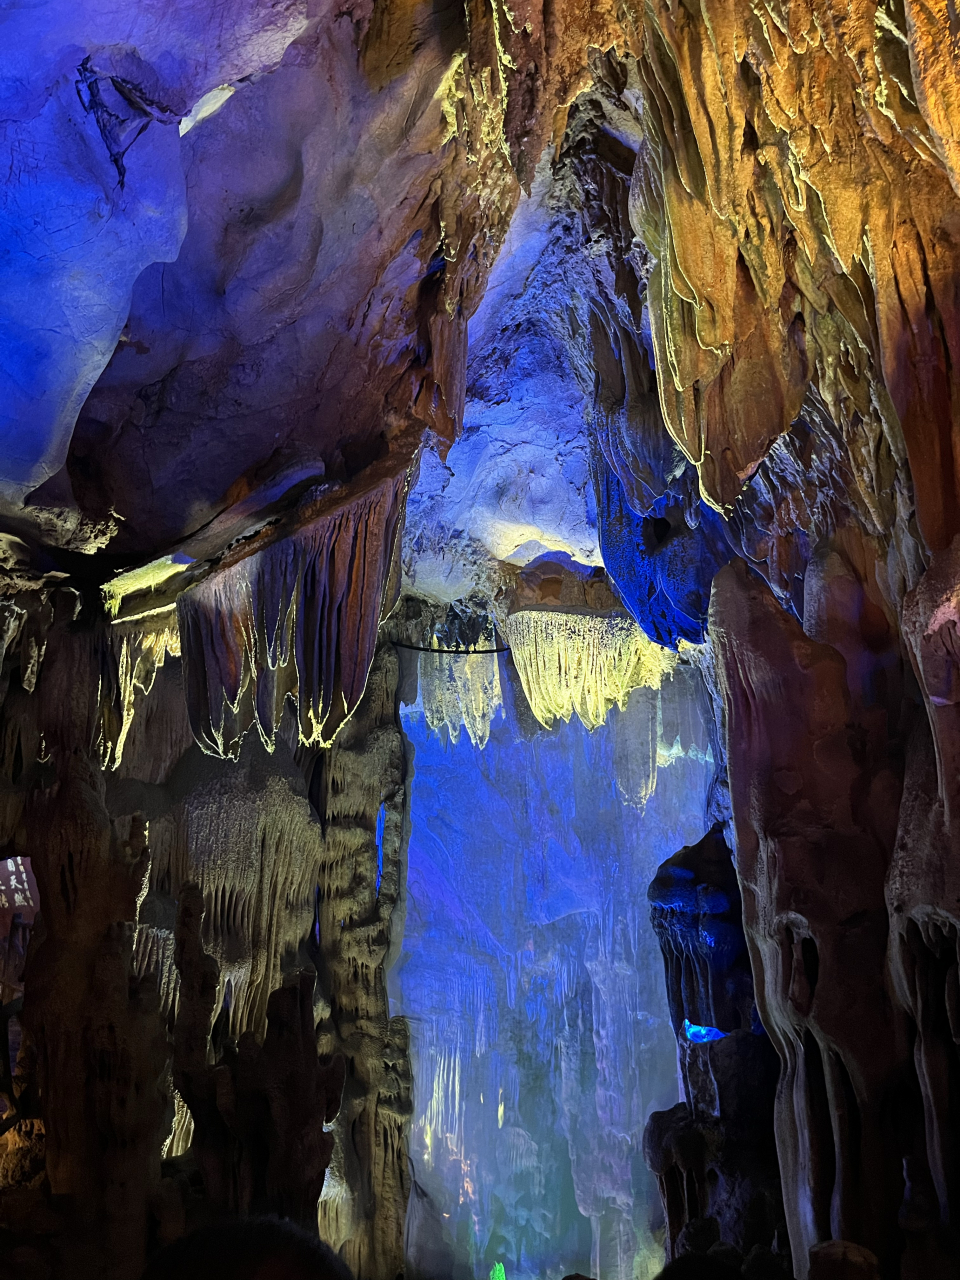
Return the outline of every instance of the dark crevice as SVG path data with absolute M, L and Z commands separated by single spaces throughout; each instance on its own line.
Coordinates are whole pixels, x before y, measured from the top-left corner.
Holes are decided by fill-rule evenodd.
M 802 1046 L 804 1071 L 806 1079 L 807 1127 L 807 1141 L 811 1171 L 809 1182 L 811 1189 L 811 1208 L 819 1239 L 826 1240 L 832 1238 L 832 1204 L 837 1170 L 834 1131 L 821 1048 L 814 1034 L 809 1029 L 804 1032 Z

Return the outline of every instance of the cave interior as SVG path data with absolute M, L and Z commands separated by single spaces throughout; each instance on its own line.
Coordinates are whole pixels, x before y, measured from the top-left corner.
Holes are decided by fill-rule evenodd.
M 0 1280 L 133 1280 L 267 1221 L 327 1246 L 355 1280 L 723 1280 L 960 1280 L 960 17 L 954 0 L 130 0 L 14 0 L 0 8 L 0 919 Z M 213 1260 L 195 1272 L 211 1280 L 241 1276 Z

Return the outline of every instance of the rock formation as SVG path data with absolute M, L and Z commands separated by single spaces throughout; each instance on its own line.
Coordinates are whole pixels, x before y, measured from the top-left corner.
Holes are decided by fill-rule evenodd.
M 347 1077 L 336 1134 L 335 1180 L 320 1203 L 320 1231 L 343 1255 L 356 1275 L 397 1275 L 403 1271 L 403 1222 L 409 1183 L 404 1134 L 411 1107 L 407 1025 L 403 1018 L 390 1017 L 385 975 L 388 952 L 399 948 L 393 919 L 403 890 L 403 829 L 406 804 L 404 750 L 397 718 L 398 661 L 389 644 L 377 655 L 359 708 L 331 747 L 312 763 L 311 797 L 325 829 L 326 853 L 319 876 L 316 931 L 320 941 L 320 971 L 325 976 L 330 1008 L 328 1025 L 320 1024 L 320 1046 L 342 1054 L 347 1064 Z
M 701 1221 L 716 1222 L 717 1238 L 744 1256 L 785 1242 L 779 1171 L 774 1140 L 774 1101 L 779 1073 L 778 1058 L 762 1027 L 756 1008 L 736 873 L 719 823 L 696 846 L 685 848 L 661 865 L 648 891 L 652 922 L 662 950 L 671 1021 L 677 1041 L 682 1087 L 681 1101 L 668 1111 L 652 1113 L 644 1137 L 645 1157 L 657 1176 L 667 1218 L 668 1254 L 676 1256 Z

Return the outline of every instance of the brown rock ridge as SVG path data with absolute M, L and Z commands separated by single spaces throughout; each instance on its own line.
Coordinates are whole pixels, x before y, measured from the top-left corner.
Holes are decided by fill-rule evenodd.
M 767 586 L 741 566 L 729 566 L 717 576 L 711 608 L 711 627 L 723 681 L 729 746 L 728 765 L 746 929 L 760 1014 L 782 1061 L 775 1122 L 786 1212 L 795 1266 L 802 1277 L 809 1248 L 827 1238 L 854 1240 L 890 1260 L 896 1252 L 897 1215 L 902 1191 L 900 1150 L 884 1113 L 906 1103 L 907 1034 L 884 981 L 888 930 L 883 884 L 895 841 L 900 779 L 887 755 L 887 727 L 869 723 L 853 699 L 842 654 L 828 642 L 810 639 L 775 601 Z M 845 580 L 838 575 L 831 586 L 838 594 Z

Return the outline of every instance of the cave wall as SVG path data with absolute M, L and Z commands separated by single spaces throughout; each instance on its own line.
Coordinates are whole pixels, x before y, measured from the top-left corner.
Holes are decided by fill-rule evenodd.
M 318 1202 L 330 1162 L 355 1275 L 377 1275 L 399 1264 L 406 1173 L 399 1135 L 409 1103 L 405 1036 L 388 1018 L 382 970 L 397 893 L 404 774 L 395 710 L 396 658 L 385 652 L 376 664 L 351 732 L 323 762 L 333 781 L 299 745 L 296 717 L 288 711 L 270 748 L 249 734 L 235 759 L 205 755 L 191 733 L 181 660 L 171 655 L 137 693 L 134 725 L 123 724 L 121 649 L 73 591 L 63 589 L 51 596 L 38 671 L 28 666 L 29 644 L 7 649 L 4 721 L 7 848 L 21 850 L 38 884 L 41 908 L 18 979 L 24 994 L 12 1114 L 2 1136 L 3 1264 L 26 1249 L 25 1262 L 70 1276 L 138 1276 L 147 1253 L 216 1216 L 280 1213 L 316 1232 Z M 344 776 L 372 788 L 368 815 Z M 375 837 L 382 793 L 387 837 Z M 366 984 L 354 981 L 359 956 L 369 974 Z
M 413 1275 L 485 1278 L 499 1261 L 509 1276 L 655 1276 L 663 1262 L 663 1222 L 656 1185 L 642 1162 L 642 1134 L 648 1113 L 676 1101 L 677 1069 L 656 944 L 638 887 L 670 850 L 701 836 L 713 770 L 699 674 L 685 666 L 656 691 L 640 688 L 592 734 L 576 717 L 549 730 L 535 723 L 527 730 L 511 698 L 482 750 L 463 735 L 455 745 L 430 731 L 416 702 L 402 712 L 412 766 L 406 914 L 402 951 L 390 975 L 391 1005 L 409 1020 L 415 1101 L 408 1142 L 413 1182 L 407 1225 L 407 1266 Z M 629 790 L 644 769 L 652 737 L 654 778 L 640 794 Z

